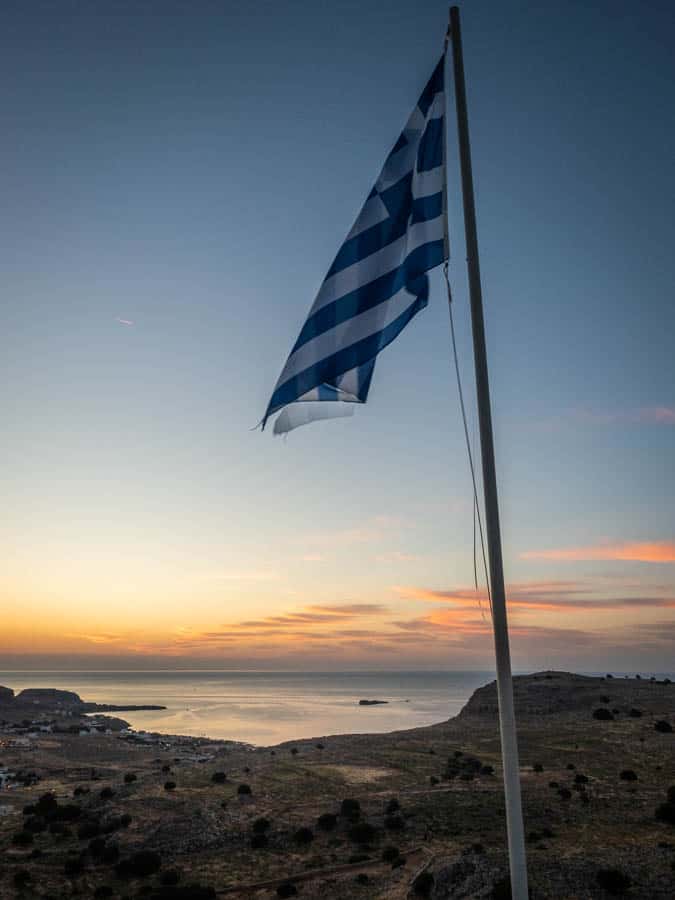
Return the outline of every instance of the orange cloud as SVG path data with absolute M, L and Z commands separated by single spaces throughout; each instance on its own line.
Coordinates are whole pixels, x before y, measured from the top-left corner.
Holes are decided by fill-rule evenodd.
M 604 544 L 586 547 L 563 549 L 554 549 L 538 551 L 527 551 L 520 554 L 521 559 L 541 559 L 563 561 L 580 561 L 597 560 L 608 561 L 612 560 L 635 561 L 651 563 L 675 563 L 675 541 L 661 541 L 659 542 L 627 542 L 615 544 Z

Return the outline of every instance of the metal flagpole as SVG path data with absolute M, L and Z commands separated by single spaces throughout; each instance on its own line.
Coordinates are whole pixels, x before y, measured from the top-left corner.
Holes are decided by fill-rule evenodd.
M 479 424 L 480 430 L 486 525 L 492 598 L 492 613 L 496 663 L 502 757 L 512 896 L 513 900 L 528 900 L 527 870 L 520 786 L 518 752 L 516 733 L 501 542 L 486 348 L 473 184 L 459 12 L 459 7 L 450 8 L 450 37 L 452 49 L 467 258 Z

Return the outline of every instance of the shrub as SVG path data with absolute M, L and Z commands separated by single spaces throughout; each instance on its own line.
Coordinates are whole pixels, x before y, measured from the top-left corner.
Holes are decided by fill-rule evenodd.
M 562 800 L 569 800 L 572 796 L 572 792 L 567 788 L 562 788 L 558 789 L 558 794 Z
M 106 844 L 105 838 L 98 837 L 91 840 L 88 847 L 90 853 L 93 858 L 98 858 L 102 857 Z
M 293 838 L 296 843 L 300 845 L 309 845 L 314 839 L 314 835 L 311 829 L 307 827 L 301 827 L 294 833 Z
M 631 708 L 629 711 L 628 715 L 631 717 L 635 718 L 639 718 L 643 715 L 642 711 L 636 708 Z
M 254 833 L 259 834 L 264 833 L 271 827 L 271 823 L 268 819 L 264 817 L 260 817 L 253 822 L 252 829 Z
M 322 743 L 318 743 L 315 745 L 317 749 L 322 750 L 324 749 L 324 745 Z
M 472 843 L 471 848 L 472 852 L 477 855 L 482 855 L 485 853 L 485 849 L 483 843 Z
M 630 878 L 624 873 L 617 869 L 612 869 L 611 868 L 598 870 L 596 877 L 596 881 L 601 888 L 612 895 L 622 895 L 628 892 L 631 884 Z
M 637 774 L 633 770 L 627 769 L 621 771 L 619 776 L 621 780 L 633 782 L 638 780 Z
M 96 888 L 94 892 L 94 896 L 95 900 L 104 900 L 104 898 L 108 898 L 112 897 L 114 893 L 112 888 L 108 885 L 101 885 Z
M 340 809 L 341 815 L 350 818 L 358 818 L 361 810 L 359 801 L 352 798 L 347 798 L 342 801 Z
M 174 886 L 179 883 L 181 875 L 180 871 L 176 869 L 167 869 L 160 877 L 160 883 L 164 886 Z
M 360 873 L 356 876 L 355 880 L 358 884 L 365 885 L 369 883 L 369 876 L 365 873 Z
M 104 863 L 111 865 L 118 861 L 120 856 L 119 847 L 114 843 L 108 843 L 104 849 L 102 857 Z
M 568 763 L 566 767 L 566 769 L 571 771 L 576 769 L 576 766 L 572 763 Z
M 349 856 L 348 860 L 347 860 L 349 864 L 353 864 L 365 862 L 370 860 L 371 858 L 367 853 L 359 852 L 361 853 L 356 853 Z
M 22 811 L 23 815 L 32 815 L 36 814 L 37 808 L 33 803 L 28 805 L 24 806 Z
M 219 771 L 213 773 L 211 777 L 212 782 L 218 784 L 226 782 L 227 776 L 225 772 Z
M 247 784 L 243 783 L 238 786 L 237 791 L 238 796 L 247 796 L 252 794 L 252 788 Z
M 437 776 L 431 775 L 429 779 L 430 785 L 435 786 L 439 784 L 439 779 Z
M 405 823 L 401 815 L 396 814 L 385 816 L 384 823 L 384 827 L 389 831 L 402 831 L 405 827 Z
M 126 828 L 131 824 L 132 818 L 130 814 L 126 813 L 119 816 L 119 823 L 121 827 Z
M 317 822 L 317 827 L 324 831 L 331 831 L 335 829 L 337 825 L 337 816 L 331 813 L 324 813 L 319 816 Z
M 400 856 L 400 852 L 398 848 L 392 845 L 388 845 L 382 852 L 382 860 L 386 862 L 392 863 Z
M 167 791 L 172 791 L 176 789 L 176 784 L 173 780 L 169 780 L 164 783 L 164 789 Z
M 544 766 L 540 763 L 535 763 L 533 766 L 533 771 L 537 773 L 540 773 L 544 771 Z
M 496 881 L 489 896 L 490 896 L 491 900 L 511 900 L 512 894 L 511 889 L 510 876 L 506 876 Z
M 17 889 L 21 890 L 31 879 L 30 873 L 26 870 L 22 869 L 14 873 L 13 880 L 14 885 Z
M 48 826 L 45 818 L 36 814 L 35 816 L 29 816 L 24 823 L 24 829 L 33 833 L 34 834 L 44 832 Z
M 413 892 L 416 896 L 425 898 L 430 897 L 434 884 L 434 877 L 430 872 L 426 871 L 419 874 L 413 883 Z
M 84 864 L 82 860 L 78 858 L 65 859 L 64 866 L 64 874 L 69 878 L 74 878 L 80 876 L 84 871 Z
M 124 775 L 124 783 L 126 784 L 130 784 L 136 781 L 137 777 L 135 773 L 129 772 Z
M 66 821 L 71 822 L 79 818 L 82 812 L 81 807 L 75 804 L 64 804 L 64 805 L 56 807 L 48 817 L 53 821 Z
M 610 697 L 606 695 L 603 695 L 599 698 L 601 703 L 605 704 L 609 704 L 610 700 Z
M 250 774 L 251 770 L 250 767 L 247 766 L 243 768 L 244 775 L 245 774 Z
M 297 755 L 299 751 L 298 750 L 297 748 L 293 747 L 290 751 L 293 756 Z
M 670 802 L 666 802 L 659 805 L 655 811 L 655 815 L 657 820 L 668 824 L 675 825 L 675 803 Z
M 581 773 L 577 773 L 574 780 L 575 784 L 580 785 L 589 783 L 589 778 Z
M 256 833 L 251 837 L 250 845 L 252 849 L 262 849 L 268 846 L 269 842 L 267 836 L 263 833 Z
M 556 781 L 550 781 L 549 784 L 549 788 L 554 789 L 555 789 L 559 788 L 559 783 Z
M 597 720 L 605 721 L 609 721 L 614 720 L 614 716 L 612 712 L 605 708 L 599 708 L 593 711 L 593 718 Z
M 100 792 L 100 797 L 105 800 L 110 799 L 115 796 L 114 790 L 110 787 L 104 787 Z
M 352 825 L 348 831 L 348 836 L 353 842 L 361 844 L 368 844 L 375 840 L 377 833 L 375 827 L 370 824 L 365 822 L 362 822 Z
M 483 765 L 479 774 L 489 776 L 494 775 L 494 767 L 491 765 Z
M 659 720 L 653 725 L 656 732 L 663 733 L 672 733 L 673 729 L 669 722 L 663 720 Z
M 161 772 L 167 774 L 171 772 L 171 766 L 167 764 L 161 766 Z
M 387 803 L 385 807 L 385 811 L 388 815 L 396 812 L 400 810 L 400 802 L 395 798 L 391 798 Z
M 73 792 L 73 796 L 76 797 L 84 795 L 90 792 L 90 788 L 82 786 L 77 786 Z
M 26 830 L 15 833 L 12 838 L 12 843 L 18 846 L 28 846 L 33 843 L 34 838 L 32 833 Z
M 293 897 L 298 895 L 298 891 L 295 885 L 291 882 L 284 882 L 279 884 L 276 891 L 278 897 L 283 898 L 288 898 Z
M 667 789 L 667 796 L 668 802 L 674 803 L 675 805 L 675 785 L 671 786 Z
M 527 834 L 527 842 L 534 843 L 540 841 L 542 836 L 539 832 L 533 831 Z
M 148 877 L 158 872 L 161 867 L 161 858 L 159 854 L 153 851 L 147 850 L 142 850 L 123 860 L 116 867 L 117 874 L 123 877 Z

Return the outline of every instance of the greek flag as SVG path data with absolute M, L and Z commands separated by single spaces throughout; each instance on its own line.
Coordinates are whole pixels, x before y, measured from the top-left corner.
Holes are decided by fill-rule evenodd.
M 313 305 L 275 387 L 262 423 L 263 427 L 270 416 L 283 409 L 275 423 L 274 434 L 283 433 L 309 421 L 352 413 L 354 403 L 366 402 L 377 354 L 397 337 L 415 314 L 427 305 L 429 288 L 426 272 L 448 259 L 445 236 L 444 95 L 444 56 L 435 69 L 403 131 L 386 160 L 383 169 L 322 284 Z

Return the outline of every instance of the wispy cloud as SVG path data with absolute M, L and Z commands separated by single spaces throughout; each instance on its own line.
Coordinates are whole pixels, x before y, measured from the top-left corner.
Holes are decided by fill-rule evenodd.
M 675 563 L 675 541 L 656 541 L 654 542 L 638 542 L 606 543 L 583 547 L 527 551 L 519 554 L 521 559 L 534 560 L 539 559 L 561 561 L 590 561 L 594 560 L 609 561 L 636 561 L 650 563 Z
M 116 317 L 116 321 L 120 324 L 126 327 L 131 327 L 135 325 L 135 321 L 119 317 Z
M 675 407 L 669 406 L 647 406 L 623 410 L 603 411 L 584 409 L 576 409 L 570 412 L 571 418 L 581 423 L 600 426 L 623 425 L 675 425 Z

